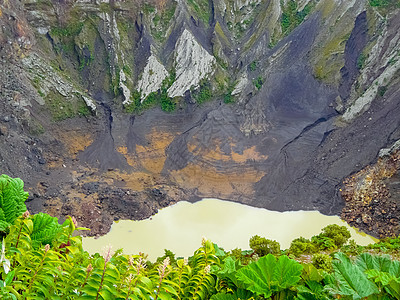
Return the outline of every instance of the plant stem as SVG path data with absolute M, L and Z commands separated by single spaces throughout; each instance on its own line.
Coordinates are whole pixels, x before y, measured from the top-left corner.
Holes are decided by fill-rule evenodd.
M 129 285 L 129 291 L 128 289 L 127 298 L 126 296 L 125 300 L 128 300 L 129 297 L 131 292 L 131 287 L 132 289 L 131 285 L 133 278 L 132 276 L 132 278 L 129 282 L 128 287 Z M 135 284 L 136 286 L 136 283 Z
M 20 236 L 22 231 L 23 225 L 24 224 L 22 221 L 19 231 L 16 244 L 15 248 L 18 248 L 19 240 L 20 240 Z M 14 259 L 12 267 L 14 269 L 15 267 L 16 259 Z
M 38 268 L 36 269 L 35 273 L 31 279 L 28 287 L 28 291 L 30 290 L 32 286 L 36 276 L 41 268 L 42 268 L 45 258 L 47 254 L 47 250 L 44 254 L 44 255 L 40 263 Z
M 96 295 L 96 300 L 98 300 L 100 290 L 101 290 L 103 283 L 105 273 L 107 264 L 107 261 L 105 261 L 105 263 L 102 276 L 99 288 Z
M 90 272 L 87 272 L 86 278 L 85 279 L 81 287 L 82 288 L 86 285 Z
M 182 288 L 181 289 L 181 284 L 183 271 L 185 267 L 185 264 L 181 269 L 179 273 L 179 280 L 178 284 L 179 288 L 179 292 L 181 292 Z M 180 300 L 180 297 L 179 298 Z
M 203 283 L 204 279 L 204 278 L 206 275 L 206 273 L 203 273 L 201 280 L 199 283 L 199 284 L 196 285 L 196 288 L 193 294 L 193 298 L 192 298 L 193 300 L 196 298 L 194 298 L 198 290 L 200 285 Z
M 17 239 L 16 246 L 14 247 L 18 248 L 19 241 L 22 230 L 23 225 L 23 221 L 21 224 L 21 227 L 20 227 Z
M 156 293 L 156 296 L 155 300 L 159 299 L 158 298 L 159 293 L 163 279 L 163 276 L 161 276 L 159 281 L 159 285 Z

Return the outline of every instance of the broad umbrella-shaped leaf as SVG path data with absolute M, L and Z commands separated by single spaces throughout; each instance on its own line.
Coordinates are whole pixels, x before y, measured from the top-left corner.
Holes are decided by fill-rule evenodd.
M 28 193 L 23 191 L 24 184 L 22 180 L 18 178 L 12 178 L 4 174 L 0 176 L 0 230 L 3 231 L 14 222 L 16 218 L 22 215 L 26 210 L 25 200 L 28 198 Z
M 392 275 L 397 278 L 400 278 L 400 262 L 396 260 L 393 260 L 391 264 L 388 272 Z
M 389 269 L 389 272 L 385 272 L 374 269 L 367 270 L 366 273 L 369 279 L 374 281 L 376 283 L 380 284 L 386 292 L 396 299 L 400 299 L 400 280 L 398 274 L 399 261 L 393 261 Z
M 394 279 L 393 276 L 386 272 L 383 272 L 375 269 L 371 269 L 366 271 L 366 276 L 367 274 L 368 278 L 373 279 L 374 282 L 378 282 L 382 284 L 383 286 L 388 285 L 391 280 Z
M 302 270 L 302 266 L 294 260 L 290 259 L 286 256 L 281 256 L 278 260 L 275 267 L 273 277 L 275 283 L 276 281 L 279 288 L 278 291 L 286 289 L 291 287 L 295 285 L 300 279 L 301 272 Z
M 363 253 L 357 258 L 356 262 L 357 266 L 364 272 L 368 270 L 372 270 L 373 269 L 384 272 L 388 272 L 392 263 L 392 262 L 389 256 L 374 256 L 368 253 Z
M 278 260 L 271 254 L 268 255 L 261 258 L 256 262 L 254 262 L 239 270 L 236 276 L 238 280 L 245 285 L 246 289 L 250 290 L 258 295 L 262 295 L 267 298 L 271 296 L 275 292 L 282 291 L 297 284 L 300 278 L 302 267 L 298 262 L 290 259 L 286 256 L 281 256 Z
M 323 271 L 319 271 L 314 265 L 310 264 L 304 264 L 303 267 L 302 275 L 301 276 L 304 281 L 308 282 L 311 281 L 321 282 L 324 278 L 321 273 Z
M 379 292 L 379 291 L 376 285 L 368 279 L 366 275 L 356 264 L 352 264 L 348 257 L 346 257 L 343 253 L 339 253 L 335 254 L 336 261 L 333 262 L 333 266 L 334 272 L 332 276 L 336 284 L 330 284 L 325 288 L 334 294 L 344 295 L 352 297 L 354 299 L 360 299 L 371 295 Z
M 31 238 L 35 247 L 41 244 L 51 244 L 54 239 L 58 233 L 62 230 L 62 226 L 58 223 L 58 219 L 47 214 L 39 213 L 33 216 L 33 231 L 31 235 Z
M 330 298 L 323 292 L 324 288 L 322 284 L 318 282 L 314 281 L 306 282 L 306 286 L 302 285 L 297 286 L 297 293 L 298 291 L 297 298 L 299 300 L 329 300 Z
M 400 299 L 400 284 L 398 279 L 395 279 L 390 281 L 388 287 L 385 287 L 385 290 L 390 294 L 397 299 Z
M 236 272 L 236 260 L 234 259 L 230 256 L 229 256 L 224 259 L 224 263 L 222 267 L 219 271 L 216 272 L 219 274 L 228 274 Z

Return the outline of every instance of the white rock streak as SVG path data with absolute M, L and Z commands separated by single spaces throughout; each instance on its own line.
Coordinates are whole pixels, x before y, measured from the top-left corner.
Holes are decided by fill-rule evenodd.
M 400 149 L 400 140 L 398 140 L 389 148 L 384 148 L 379 151 L 379 157 L 382 157 L 387 156 L 391 154 Z
M 106 43 L 107 49 L 109 53 L 114 59 L 114 65 L 112 69 L 112 73 L 113 79 L 117 76 L 117 71 L 115 66 L 124 66 L 125 64 L 124 55 L 120 48 L 121 39 L 118 28 L 116 18 L 115 12 L 111 15 L 104 12 L 100 16 L 104 22 L 104 27 L 106 31 L 111 38 Z M 127 85 L 128 83 L 128 79 L 125 73 L 122 68 L 119 72 L 119 80 L 118 84 L 122 91 L 124 98 L 123 104 L 126 105 L 132 102 L 131 97 L 131 92 Z
M 384 85 L 391 80 L 393 76 L 400 68 L 400 59 L 393 64 L 388 66 L 378 78 L 374 80 L 374 81 L 364 94 L 360 97 L 347 109 L 343 115 L 343 119 L 346 121 L 349 121 L 353 119 L 362 112 L 369 108 L 372 102 L 377 95 L 379 87 Z
M 260 3 L 262 1 L 260 0 L 235 0 L 233 3 L 235 11 L 238 11 L 245 7 L 250 5 L 251 4 L 256 5 Z
M 126 80 L 126 76 L 123 70 L 120 70 L 120 78 L 119 85 L 123 92 L 123 94 L 125 99 L 123 102 L 123 104 L 129 104 L 131 101 L 131 93 L 129 89 L 125 84 Z
M 231 94 L 232 95 L 236 95 L 241 94 L 243 90 L 244 90 L 247 85 L 249 81 L 246 73 L 243 73 L 239 79 L 234 89 Z
M 81 94 L 82 97 L 88 107 L 93 111 L 97 110 L 96 109 L 95 101 L 91 98 Z
M 176 80 L 169 89 L 168 92 L 169 97 L 183 96 L 185 92 L 192 87 L 197 88 L 201 79 L 213 72 L 214 66 L 216 61 L 214 57 L 211 55 L 200 45 L 189 31 L 185 29 L 178 41 L 176 47 Z
M 138 90 L 141 91 L 141 101 L 143 102 L 146 97 L 151 93 L 156 91 L 161 88 L 163 80 L 168 76 L 168 73 L 164 66 L 158 61 L 156 57 L 152 54 L 149 58 L 142 74 L 142 78 L 138 81 Z

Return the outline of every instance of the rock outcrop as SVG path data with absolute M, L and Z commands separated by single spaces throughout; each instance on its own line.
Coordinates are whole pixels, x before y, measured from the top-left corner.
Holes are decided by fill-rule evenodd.
M 212 74 L 216 59 L 211 55 L 199 44 L 191 33 L 186 28 L 179 38 L 176 44 L 175 53 L 176 80 L 168 90 L 168 95 L 173 98 L 178 96 L 183 97 L 186 91 L 190 90 L 192 88 L 197 89 L 201 80 L 205 78 L 210 78 Z
M 151 55 L 148 59 L 148 61 L 143 71 L 142 76 L 138 83 L 138 89 L 141 93 L 142 100 L 144 100 L 149 94 L 153 92 L 157 92 L 162 86 L 163 81 L 168 77 L 168 73 L 164 66 L 160 63 L 154 55 Z

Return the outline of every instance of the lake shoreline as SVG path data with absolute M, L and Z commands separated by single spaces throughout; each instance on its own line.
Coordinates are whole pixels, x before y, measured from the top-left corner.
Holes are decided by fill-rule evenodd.
M 95 252 L 107 244 L 111 244 L 116 248 L 123 248 L 125 253 L 134 254 L 141 252 L 148 253 L 151 259 L 162 256 L 164 249 L 172 250 L 178 256 L 189 256 L 200 245 L 202 237 L 206 237 L 226 250 L 231 250 L 235 248 L 249 249 L 248 242 L 251 236 L 258 235 L 280 242 L 282 250 L 288 248 L 292 240 L 301 236 L 308 238 L 319 233 L 322 228 L 330 224 L 344 225 L 348 228 L 358 244 L 366 244 L 375 242 L 372 237 L 361 233 L 357 233 L 355 229 L 351 228 L 337 216 L 326 216 L 317 211 L 301 211 L 277 212 L 229 201 L 212 198 L 206 198 L 196 202 L 181 201 L 163 209 L 148 219 L 139 221 L 122 220 L 114 223 L 109 233 L 96 239 L 87 237 L 83 241 L 84 248 L 90 252 Z

